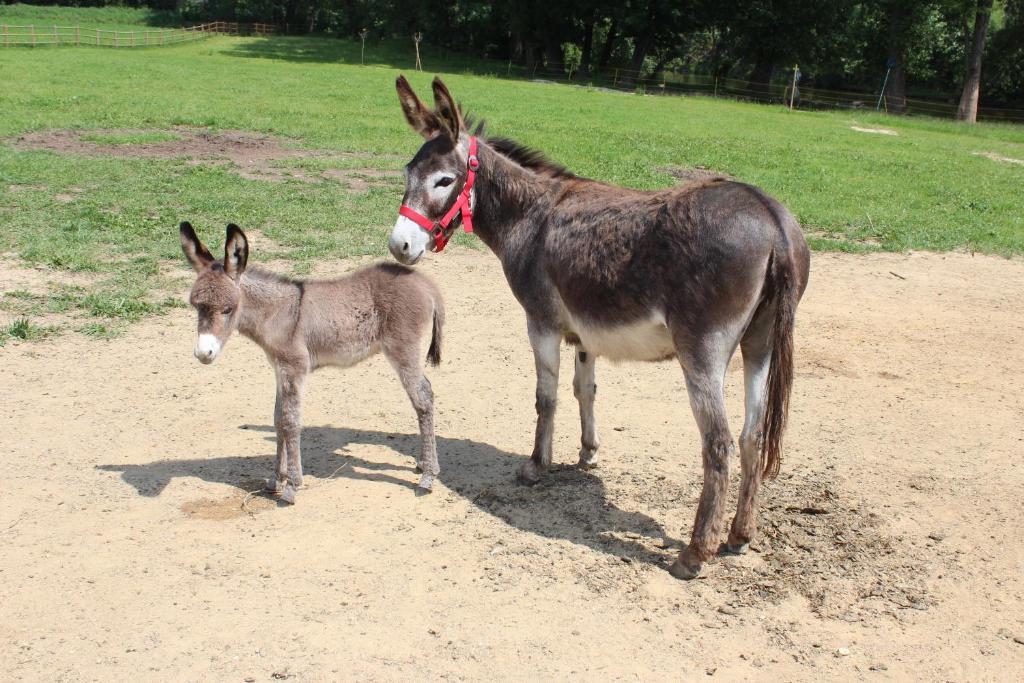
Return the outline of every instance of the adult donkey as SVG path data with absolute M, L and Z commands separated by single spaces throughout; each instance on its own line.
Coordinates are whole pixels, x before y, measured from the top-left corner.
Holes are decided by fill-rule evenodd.
M 538 417 L 533 455 L 520 469 L 521 479 L 536 483 L 551 463 L 560 340 L 576 345 L 574 389 L 579 404 L 582 427 L 580 466 L 594 466 L 599 442 L 594 419 L 595 361 L 599 355 L 615 360 L 661 361 L 676 358 L 682 366 L 693 412 L 702 435 L 704 483 L 689 544 L 669 568 L 674 577 L 696 578 L 703 564 L 719 550 L 728 480 L 728 459 L 734 448 L 727 421 L 723 390 L 727 365 L 739 344 L 744 358 L 746 417 L 740 440 L 742 478 L 738 506 L 723 552 L 744 553 L 756 531 L 757 494 L 763 477 L 773 478 L 778 471 L 792 379 L 794 314 L 807 282 L 810 255 L 797 221 L 780 203 L 753 186 L 718 178 L 661 191 L 643 192 L 580 178 L 511 140 L 482 137 L 482 125 L 471 132 L 445 84 L 434 79 L 435 108 L 431 111 L 415 94 L 404 77 L 397 78 L 397 91 L 407 121 L 426 141 L 406 168 L 406 194 L 388 246 L 397 261 L 414 265 L 427 250 L 441 251 L 458 225 L 477 234 L 499 258 L 512 291 L 525 310 L 537 372 L 536 407 Z

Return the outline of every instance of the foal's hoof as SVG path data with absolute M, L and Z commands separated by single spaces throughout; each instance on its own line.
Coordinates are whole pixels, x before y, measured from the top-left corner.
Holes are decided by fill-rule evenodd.
M 724 555 L 733 555 L 737 556 L 746 554 L 749 549 L 750 544 L 748 542 L 739 544 L 723 543 L 720 547 L 719 554 Z
M 519 467 L 518 478 L 521 483 L 529 485 L 537 484 L 540 481 L 543 471 L 532 459 L 526 461 Z
M 296 488 L 289 484 L 280 492 L 280 500 L 285 503 L 290 505 L 294 505 L 296 500 Z
M 417 463 L 414 468 L 414 472 L 417 474 L 422 474 L 424 471 L 420 464 L 418 463 Z
M 276 480 L 272 479 L 268 479 L 265 483 L 263 490 L 268 493 L 275 494 L 281 493 L 283 487 L 282 483 Z
M 416 495 L 421 496 L 429 494 L 432 492 L 432 488 L 434 481 L 434 476 L 427 473 L 423 473 L 416 488 Z
M 580 450 L 578 464 L 578 468 L 584 470 L 590 470 L 595 468 L 598 466 L 598 462 L 596 450 L 592 450 L 584 448 Z
M 671 575 L 679 579 L 686 580 L 691 580 L 696 578 L 700 575 L 702 568 L 702 563 L 692 567 L 684 564 L 678 557 L 669 568 L 668 570 Z

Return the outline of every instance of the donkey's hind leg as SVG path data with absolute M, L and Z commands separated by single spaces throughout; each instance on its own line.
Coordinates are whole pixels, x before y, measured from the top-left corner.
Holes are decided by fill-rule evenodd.
M 752 322 L 741 343 L 744 367 L 745 393 L 745 420 L 740 439 L 741 467 L 741 480 L 736 514 L 731 526 L 728 541 L 724 549 L 728 554 L 743 554 L 756 533 L 757 523 L 758 492 L 761 484 L 762 468 L 760 453 L 762 430 L 766 401 L 766 383 L 771 360 L 770 316 L 759 316 Z
M 578 401 L 581 421 L 581 449 L 579 455 L 579 468 L 588 469 L 597 467 L 597 453 L 600 443 L 597 433 L 594 407 L 596 391 L 595 372 L 595 356 L 582 349 L 577 349 L 575 361 L 575 371 L 573 383 L 574 394 Z
M 396 350 L 385 345 L 383 352 L 395 370 L 417 414 L 421 439 L 421 447 L 420 456 L 417 460 L 417 469 L 422 472 L 417 488 L 417 493 L 430 493 L 435 478 L 441 473 L 437 457 L 434 427 L 434 397 L 431 384 L 424 374 L 418 344 L 413 344 Z
M 702 437 L 703 486 L 695 518 L 690 544 L 682 551 L 669 570 L 676 578 L 691 579 L 699 575 L 703 563 L 716 554 L 721 539 L 725 500 L 727 496 L 729 456 L 734 447 L 728 425 L 724 397 L 724 376 L 729 357 L 734 347 L 730 347 L 727 354 L 724 349 L 711 349 L 696 355 L 681 356 L 692 410 Z
M 531 459 L 523 463 L 519 471 L 520 480 L 528 484 L 535 484 L 548 469 L 552 459 L 553 438 L 560 359 L 559 350 L 562 336 L 557 332 L 546 328 L 531 317 L 528 321 L 528 335 L 534 354 L 536 373 L 536 401 L 537 421 L 534 448 Z

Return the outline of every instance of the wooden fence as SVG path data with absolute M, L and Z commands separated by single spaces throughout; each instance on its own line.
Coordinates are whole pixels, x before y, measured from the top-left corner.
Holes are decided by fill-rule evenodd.
M 267 24 L 241 24 L 234 22 L 211 22 L 194 26 L 171 29 L 143 29 L 132 31 L 122 31 L 97 28 L 82 28 L 78 26 L 34 25 L 0 25 L 0 46 L 7 47 L 17 46 L 84 45 L 107 47 L 141 47 L 170 45 L 195 41 L 213 34 L 244 35 L 273 35 L 277 27 Z

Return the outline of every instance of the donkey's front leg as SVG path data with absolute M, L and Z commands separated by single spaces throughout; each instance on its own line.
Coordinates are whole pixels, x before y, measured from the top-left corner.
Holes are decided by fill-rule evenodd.
M 597 433 L 594 407 L 596 391 L 595 372 L 595 356 L 582 349 L 577 349 L 575 361 L 575 371 L 573 383 L 574 394 L 578 401 L 581 421 L 581 449 L 579 455 L 579 466 L 584 469 L 589 469 L 597 466 L 597 453 L 600 443 Z
M 294 504 L 296 492 L 302 486 L 301 439 L 301 397 L 305 373 L 289 367 L 279 367 L 277 373 L 278 409 L 275 423 L 279 444 L 283 444 L 286 457 L 286 467 L 283 473 L 279 467 L 279 477 L 286 473 L 287 481 L 281 493 L 281 498 L 285 503 Z
M 534 449 L 530 460 L 523 463 L 518 476 L 525 482 L 531 484 L 538 482 L 541 476 L 550 466 L 552 455 L 553 432 L 560 358 L 559 351 L 561 336 L 558 332 L 546 328 L 531 318 L 528 322 L 529 339 L 534 353 L 537 379 L 536 388 L 536 398 L 537 422 Z
M 265 490 L 274 494 L 282 494 L 287 478 L 287 461 L 286 446 L 282 429 L 281 406 L 282 402 L 280 388 L 278 388 L 275 399 L 274 418 L 274 423 L 276 435 L 276 457 L 274 471 L 266 483 Z

